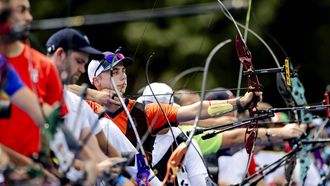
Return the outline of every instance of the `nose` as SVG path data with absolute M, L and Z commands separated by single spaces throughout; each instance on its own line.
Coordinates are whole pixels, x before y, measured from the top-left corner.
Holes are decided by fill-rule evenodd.
M 122 72 L 121 79 L 123 80 L 127 79 L 127 76 L 125 72 Z
M 85 68 L 84 64 L 82 64 L 78 67 L 81 67 L 79 69 L 81 73 L 85 73 Z
M 31 15 L 30 11 L 25 11 L 24 16 L 24 18 L 27 24 L 31 24 L 33 20 L 33 16 Z

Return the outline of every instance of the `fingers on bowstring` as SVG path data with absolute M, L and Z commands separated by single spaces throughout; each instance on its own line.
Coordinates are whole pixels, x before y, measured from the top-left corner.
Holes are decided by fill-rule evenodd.
M 115 98 L 119 98 L 118 97 L 117 93 L 114 93 L 111 98 L 112 99 L 114 100 Z

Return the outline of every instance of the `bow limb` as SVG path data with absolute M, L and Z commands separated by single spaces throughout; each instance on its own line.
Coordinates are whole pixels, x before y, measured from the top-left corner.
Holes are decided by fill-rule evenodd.
M 119 100 L 121 103 L 122 107 L 123 107 L 125 112 L 127 115 L 128 119 L 132 126 L 132 128 L 136 137 L 137 143 L 146 164 L 147 166 L 148 164 L 148 162 L 146 158 L 146 154 L 144 149 L 140 138 L 136 128 L 135 123 L 126 106 L 123 99 L 120 95 L 120 93 L 112 77 L 110 78 L 111 82 L 118 96 Z M 145 180 L 143 181 L 147 181 L 149 180 Z
M 277 67 L 281 67 L 278 59 L 273 51 L 264 39 L 262 39 L 262 37 L 255 32 L 249 28 L 247 28 L 243 25 L 242 24 L 237 22 L 236 24 L 240 27 L 247 29 L 249 33 L 253 35 L 256 38 L 264 45 L 271 55 L 273 59 L 277 66 Z M 232 21 L 234 21 L 226 14 L 224 15 L 228 18 Z
M 248 158 L 247 165 L 245 171 L 243 175 L 243 179 L 248 172 L 252 173 L 255 172 L 255 164 L 253 154 L 254 152 L 255 142 L 257 138 L 258 132 L 258 120 L 256 120 L 254 125 L 247 125 L 246 129 L 245 138 L 245 147 L 248 154 Z M 254 72 L 254 68 L 252 62 L 252 56 L 249 50 L 246 45 L 242 39 L 239 35 L 237 35 L 235 45 L 236 43 L 236 48 L 239 59 L 244 69 L 251 72 Z M 258 91 L 260 90 L 259 81 L 257 75 L 253 74 L 255 75 L 248 75 L 248 86 L 250 87 L 254 87 L 254 90 L 249 90 L 252 91 Z M 258 112 L 257 105 L 258 99 L 254 99 L 250 105 L 248 109 L 250 117 L 254 117 Z M 241 185 L 243 184 L 242 182 Z
M 282 94 L 281 93 L 282 97 L 286 100 L 287 105 L 296 106 L 295 103 L 294 99 L 292 98 L 293 96 L 293 92 L 300 95 L 302 94 L 299 89 L 295 89 L 295 91 L 287 90 L 289 91 L 283 91 L 288 93 Z M 264 40 L 250 29 L 246 29 L 252 34 L 263 43 L 271 54 L 278 68 L 280 65 L 274 53 Z M 233 18 L 228 11 L 223 11 L 226 17 L 227 17 L 235 24 L 236 28 L 238 24 L 240 27 L 244 27 L 244 26 L 236 22 Z M 293 160 L 291 166 L 292 167 L 290 173 L 286 175 L 293 175 L 291 174 L 295 165 L 295 156 L 292 157 Z M 294 85 L 294 88 L 298 87 L 302 84 L 298 81 L 293 80 Z M 279 74 L 277 79 L 281 79 L 281 81 L 284 81 L 286 79 L 283 74 Z M 296 117 L 294 118 L 298 119 L 298 116 L 296 111 L 295 113 Z M 219 1 L 218 2 L 221 4 Z M 285 85 L 284 87 L 286 87 Z M 279 87 L 278 89 L 280 89 Z M 288 181 L 290 181 L 289 179 Z M 239 33 L 239 30 L 238 31 Z
M 251 13 L 252 1 L 253 0 L 249 0 L 248 3 L 248 10 L 246 14 L 245 28 L 244 33 L 244 40 L 247 41 L 248 32 L 250 20 Z
M 219 5 L 220 4 L 222 12 L 230 17 L 230 19 L 233 23 L 237 31 L 237 34 L 235 42 L 236 46 L 237 53 L 240 61 L 242 65 L 240 66 L 242 67 L 246 70 L 253 72 L 254 68 L 252 62 L 252 56 L 246 45 L 246 43 L 242 36 L 242 35 L 235 20 L 231 14 L 220 0 L 218 0 Z M 247 165 L 243 179 L 247 173 L 249 169 L 251 161 L 254 162 L 253 155 L 254 147 L 258 132 L 258 121 L 256 121 L 255 125 L 251 126 L 247 126 L 245 137 L 245 147 L 249 156 L 248 159 Z M 255 91 L 259 91 L 259 81 L 256 75 L 250 76 L 249 74 L 248 78 L 248 82 L 249 86 L 253 86 L 255 89 Z M 250 117 L 253 117 L 257 111 L 257 109 L 256 104 L 258 100 L 254 100 L 250 107 L 249 106 L 249 111 Z M 248 30 L 247 28 L 246 31 Z
M 206 60 L 206 62 L 204 68 L 201 91 L 201 100 L 198 113 L 197 112 L 194 122 L 192 129 L 193 128 L 188 137 L 187 141 L 180 144 L 177 148 L 171 155 L 169 160 L 168 161 L 167 166 L 167 170 L 166 175 L 162 183 L 162 185 L 167 185 L 169 181 L 171 184 L 173 180 L 177 175 L 178 171 L 181 167 L 188 149 L 191 144 L 193 138 L 196 131 L 197 126 L 202 110 L 203 101 L 205 96 L 205 89 L 209 66 L 213 56 L 225 45 L 232 41 L 228 39 L 216 45 L 209 54 Z
M 277 83 L 278 89 L 281 95 L 288 107 L 301 106 L 308 105 L 304 94 L 305 90 L 303 86 L 298 77 L 291 77 L 292 88 L 285 85 L 284 81 L 281 77 L 277 77 Z M 302 183 L 305 181 L 309 167 L 312 162 L 308 151 L 311 149 L 311 145 L 304 145 L 302 149 L 298 152 L 297 156 L 300 160 L 300 180 Z M 307 124 L 312 123 L 312 115 L 304 110 L 295 111 L 289 115 L 292 119 L 293 115 L 297 121 Z M 291 183 L 291 179 L 292 175 L 295 165 L 294 158 L 287 167 L 286 172 L 286 177 L 289 183 Z M 311 135 L 309 134 L 303 138 L 311 141 Z M 297 143 L 295 141 L 291 141 L 290 144 L 291 147 Z
M 121 92 L 119 91 L 117 86 L 112 76 L 113 65 L 112 67 L 111 65 L 110 72 L 110 80 L 113 87 L 114 88 L 120 102 L 127 116 L 128 120 L 131 125 L 135 136 L 137 141 L 137 151 L 140 147 L 140 151 L 143 157 L 137 159 L 137 165 L 141 165 L 145 167 L 140 167 L 141 171 L 138 170 L 136 180 L 139 186 L 140 185 L 148 185 L 148 177 L 150 173 L 149 171 L 150 165 L 149 166 L 148 161 L 146 158 L 146 154 L 138 132 L 134 121 L 123 99 L 121 95 Z M 120 46 L 115 52 L 115 57 L 112 59 L 115 60 L 116 58 L 116 54 L 117 56 L 121 48 Z M 113 62 L 113 60 L 111 64 L 112 66 Z M 144 159 L 144 163 L 143 161 Z
M 209 66 L 211 61 L 213 57 L 222 47 L 232 41 L 229 39 L 226 40 L 220 43 L 214 47 L 208 56 L 206 62 L 204 69 L 202 84 L 201 93 L 201 100 L 204 100 L 205 96 L 205 91 L 206 83 L 208 72 Z M 193 126 L 193 129 L 189 136 L 188 140 L 188 147 L 193 137 L 196 130 L 197 125 L 202 111 L 202 107 L 203 101 L 201 101 L 200 104 L 199 111 L 195 118 Z
M 149 18 L 148 18 L 142 33 L 138 43 L 135 50 L 133 57 L 134 60 L 140 47 L 144 36 L 147 30 L 150 23 L 151 14 Z M 155 0 L 153 4 L 153 6 L 151 12 L 154 12 L 154 10 L 157 4 L 158 4 L 158 0 Z
M 148 72 L 149 72 L 149 66 L 151 59 L 152 58 L 154 54 L 152 54 L 149 58 L 146 65 L 145 72 L 145 77 L 150 90 L 151 90 L 152 95 L 155 99 L 160 109 L 160 110 L 165 118 L 166 121 L 169 127 L 169 129 L 173 138 L 173 139 L 177 146 L 178 144 L 178 143 L 174 134 L 171 123 L 168 118 L 163 109 L 159 101 L 158 100 L 157 96 L 155 94 L 151 85 Z M 148 127 L 149 129 L 144 135 L 142 139 L 146 139 L 153 127 L 158 117 L 155 117 L 149 127 Z M 144 142 L 143 140 L 142 142 Z
M 288 101 L 287 103 L 293 106 L 296 106 L 294 102 L 297 101 L 293 99 L 289 99 L 289 97 L 293 97 L 295 93 L 295 95 L 303 95 L 303 92 L 298 88 L 302 85 L 299 80 L 290 78 L 293 80 L 293 91 L 289 90 L 285 97 L 287 98 L 284 98 Z M 262 38 L 255 33 L 251 30 L 247 28 L 246 30 L 248 30 L 264 44 L 273 57 L 274 60 L 278 68 L 279 67 L 280 67 L 279 63 L 274 53 Z M 225 11 L 223 11 L 226 16 L 234 23 L 236 28 L 240 25 L 240 27 L 244 27 L 244 26 L 236 22 L 230 14 L 229 11 L 226 11 L 223 5 L 222 6 Z M 286 79 L 283 74 L 280 74 L 279 76 L 282 81 L 286 81 L 284 80 Z M 298 119 L 297 114 L 294 115 L 296 115 L 296 119 Z M 222 3 L 218 0 L 218 1 L 220 4 Z M 310 118 L 310 116 L 306 117 L 309 118 Z M 281 94 L 283 98 L 283 94 Z M 237 31 L 239 32 L 238 28 Z M 303 113 L 302 115 L 304 115 Z M 298 101 L 299 103 L 299 100 Z
M 251 12 L 252 0 L 249 0 L 248 3 L 248 10 L 246 14 L 246 18 L 244 34 L 244 41 L 247 42 L 248 31 L 249 27 L 250 19 Z M 239 74 L 237 86 L 238 91 L 236 93 L 236 97 L 239 97 L 240 95 L 240 91 L 242 80 L 243 65 L 241 63 L 240 65 Z
M 204 68 L 202 67 L 195 67 L 187 69 L 180 73 L 176 76 L 170 81 L 169 82 L 170 87 L 174 87 L 178 81 L 184 77 L 185 76 L 191 73 L 198 72 L 203 72 Z
M 292 85 L 292 89 L 291 94 L 297 106 L 307 105 L 307 102 L 304 94 L 305 90 L 303 85 L 298 78 L 299 77 L 294 77 L 292 78 L 291 79 Z M 300 179 L 304 184 L 307 174 L 307 172 L 312 161 L 310 157 L 310 152 L 307 150 L 311 148 L 311 145 L 305 145 L 307 146 L 303 146 L 302 150 L 298 153 L 298 157 L 301 161 L 300 162 L 301 171 L 300 172 Z M 299 119 L 302 123 L 309 124 L 312 122 L 312 115 L 303 110 L 297 112 Z M 304 138 L 307 140 L 311 140 L 311 135 L 309 134 Z
M 245 26 L 240 23 L 235 21 L 235 20 L 231 15 L 229 12 L 230 11 L 225 11 L 222 9 L 224 11 L 222 11 L 227 18 L 234 23 L 237 30 L 239 33 L 238 27 L 240 27 L 245 29 L 245 31 L 247 31 L 260 41 L 266 48 L 269 52 L 272 57 L 278 68 L 282 67 L 281 66 L 278 59 L 273 51 L 263 38 L 260 36 L 255 32 L 246 26 Z M 280 74 L 283 80 L 285 79 L 284 75 L 282 74 Z
M 234 24 L 235 27 L 238 33 L 240 38 L 243 38 L 241 31 L 239 29 L 237 24 L 235 20 L 229 11 L 225 6 L 220 0 L 217 0 L 220 5 L 222 12 L 226 15 L 228 15 Z M 246 17 L 246 24 L 244 36 L 244 43 L 247 39 L 247 34 L 250 17 L 251 9 L 252 0 L 249 0 L 249 6 L 248 11 Z M 243 65 L 240 65 L 239 75 L 237 88 L 238 90 L 236 94 L 236 96 L 237 98 L 240 94 L 240 90 L 239 90 L 241 86 L 242 76 L 243 69 Z

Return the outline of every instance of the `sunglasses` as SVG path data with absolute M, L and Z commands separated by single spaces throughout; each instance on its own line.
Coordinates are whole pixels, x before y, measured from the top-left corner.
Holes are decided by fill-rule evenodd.
M 102 66 L 104 70 L 109 68 L 110 70 L 109 66 L 115 66 L 113 65 L 115 62 L 123 60 L 125 58 L 123 54 L 120 53 L 114 54 L 113 53 L 108 55 L 100 61 L 100 63 L 96 69 L 94 73 L 94 75 L 95 77 L 98 70 L 99 70 L 101 66 Z M 116 65 L 118 63 L 114 64 Z

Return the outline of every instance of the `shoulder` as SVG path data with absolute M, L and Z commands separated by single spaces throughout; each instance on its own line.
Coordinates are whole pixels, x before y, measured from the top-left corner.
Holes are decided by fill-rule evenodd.
M 64 93 L 64 97 L 66 104 L 70 111 L 72 111 L 78 109 L 77 106 L 77 104 L 79 100 L 79 96 L 78 96 L 75 94 L 69 91 L 65 90 Z
M 89 106 L 94 112 L 99 114 L 100 113 L 102 112 L 102 106 L 99 104 L 90 100 L 85 100 L 86 102 Z

